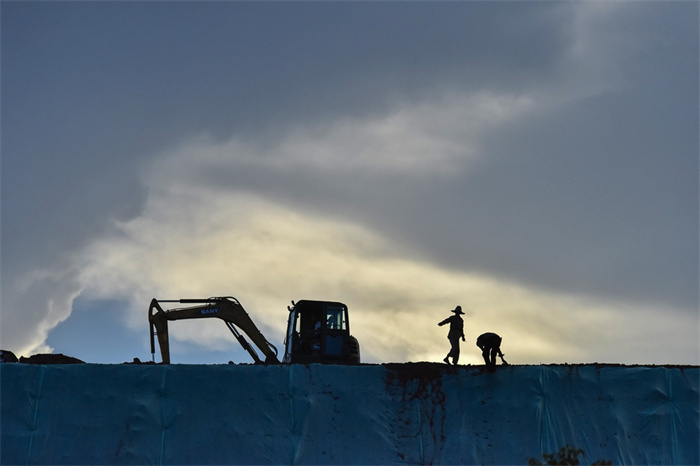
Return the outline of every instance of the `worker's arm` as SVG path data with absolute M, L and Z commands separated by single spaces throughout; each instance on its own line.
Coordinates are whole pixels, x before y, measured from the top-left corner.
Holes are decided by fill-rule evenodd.
M 452 318 L 453 317 L 448 317 L 437 325 L 442 326 L 450 322 Z

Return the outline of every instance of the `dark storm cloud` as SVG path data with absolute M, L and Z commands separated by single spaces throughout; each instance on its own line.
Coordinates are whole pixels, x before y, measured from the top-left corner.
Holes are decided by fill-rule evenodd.
M 205 132 L 221 138 L 246 132 L 266 131 L 289 120 L 328 118 L 330 114 L 365 113 L 395 95 L 426 92 L 437 83 L 463 81 L 476 86 L 501 75 L 506 82 L 515 74 L 532 73 L 552 61 L 560 45 L 566 21 L 542 21 L 567 17 L 567 9 L 516 6 L 456 5 L 325 4 L 173 3 L 105 3 L 3 4 L 3 193 L 3 256 L 6 269 L 30 267 L 34 260 L 54 261 L 60 252 L 78 247 L 95 231 L 103 230 L 108 222 L 136 215 L 144 194 L 135 175 L 142 169 L 141 161 L 191 135 Z

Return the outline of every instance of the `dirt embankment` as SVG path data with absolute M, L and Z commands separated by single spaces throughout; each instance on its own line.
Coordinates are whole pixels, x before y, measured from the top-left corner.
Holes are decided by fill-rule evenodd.
M 74 364 L 85 363 L 82 360 L 62 354 L 36 354 L 29 357 L 23 357 L 17 358 L 15 354 L 10 351 L 4 350 L 0 350 L 0 362 L 5 363 L 12 363 L 39 364 L 43 365 L 50 364 Z

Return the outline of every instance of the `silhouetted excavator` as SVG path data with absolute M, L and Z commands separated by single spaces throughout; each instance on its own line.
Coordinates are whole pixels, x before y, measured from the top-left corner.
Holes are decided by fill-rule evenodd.
M 285 342 L 284 363 L 311 363 L 360 364 L 359 342 L 350 334 L 347 306 L 339 302 L 303 300 L 288 306 L 289 315 Z M 236 298 L 230 296 L 200 299 L 152 300 L 148 312 L 150 327 L 151 352 L 155 360 L 155 348 L 154 337 L 158 338 L 163 364 L 170 364 L 168 322 L 183 319 L 216 318 L 223 320 L 239 342 L 256 363 L 274 364 L 279 362 L 277 349 L 265 338 Z M 164 310 L 160 303 L 197 304 L 194 306 Z M 264 355 L 264 361 L 243 335 L 241 331 L 247 335 L 253 343 Z

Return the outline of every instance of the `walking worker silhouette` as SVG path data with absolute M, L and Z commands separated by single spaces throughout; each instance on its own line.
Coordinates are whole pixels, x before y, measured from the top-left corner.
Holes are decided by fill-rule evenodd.
M 453 360 L 452 364 L 457 365 L 460 353 L 460 347 L 459 338 L 466 342 L 463 330 L 463 320 L 460 316 L 465 314 L 462 311 L 461 306 L 457 305 L 455 309 L 451 311 L 455 314 L 449 317 L 438 324 L 440 327 L 448 323 L 451 325 L 447 337 L 451 344 L 451 350 L 443 360 L 443 361 L 450 365 L 449 359 L 451 356 Z
M 489 332 L 481 335 L 477 338 L 476 344 L 482 351 L 482 355 L 487 366 L 495 367 L 496 363 L 496 356 L 499 356 L 503 365 L 508 365 L 504 358 L 504 354 L 501 352 L 500 347 L 502 340 L 500 336 L 494 333 Z

